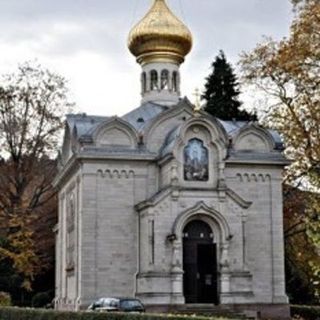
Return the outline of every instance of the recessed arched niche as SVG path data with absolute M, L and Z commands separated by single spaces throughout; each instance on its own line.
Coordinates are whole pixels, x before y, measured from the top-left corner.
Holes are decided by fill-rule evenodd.
M 179 136 L 173 152 L 179 164 L 179 171 L 181 179 L 181 183 L 186 186 L 193 187 L 217 186 L 221 178 L 224 179 L 224 173 L 223 168 L 219 165 L 226 155 L 226 150 L 227 136 L 220 125 L 221 124 L 194 117 L 187 120 L 182 126 L 179 131 Z
M 203 141 L 196 138 L 194 138 L 189 140 L 187 145 L 184 147 L 183 156 L 183 170 L 184 180 L 189 181 L 208 181 L 209 177 L 209 158 L 208 149 L 204 145 Z

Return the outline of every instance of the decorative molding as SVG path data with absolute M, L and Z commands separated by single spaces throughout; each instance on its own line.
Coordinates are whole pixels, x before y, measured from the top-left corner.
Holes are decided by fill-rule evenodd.
M 266 148 L 265 152 L 270 152 L 276 148 L 276 145 L 274 140 L 272 136 L 269 131 L 263 128 L 257 124 L 255 123 L 250 122 L 239 130 L 235 137 L 233 139 L 233 149 L 238 150 L 243 150 L 241 149 L 237 149 L 237 146 L 241 140 L 252 135 L 253 137 L 257 137 L 262 140 L 264 144 L 265 143 Z
M 179 237 L 182 233 L 182 231 L 187 222 L 191 221 L 194 218 L 198 218 L 202 216 L 207 217 L 215 222 L 219 226 L 222 238 L 222 241 L 229 241 L 232 237 L 229 226 L 225 218 L 221 213 L 214 209 L 210 207 L 202 201 L 201 201 L 197 203 L 193 207 L 186 210 L 180 213 L 175 220 L 172 229 L 171 234 L 175 234 Z
M 70 184 L 68 185 L 67 190 L 66 189 L 67 194 L 73 193 L 74 190 L 76 186 L 76 179 L 72 179 Z
M 241 207 L 245 209 L 248 209 L 252 204 L 252 202 L 251 201 L 247 201 L 242 198 L 242 197 L 232 190 L 228 188 L 226 191 L 226 194 L 233 200 Z
M 75 267 L 74 263 L 69 263 L 66 268 L 65 270 L 66 270 L 68 276 L 70 276 L 74 275 Z
M 153 207 L 163 199 L 171 193 L 172 189 L 171 187 L 166 187 L 153 195 L 153 196 L 148 199 L 141 202 L 135 205 L 135 209 L 139 212 L 140 212 L 149 207 Z
M 116 170 L 118 169 L 110 170 L 111 169 L 103 170 L 101 169 L 97 171 L 97 175 L 103 178 L 114 179 L 125 179 L 134 178 L 135 174 L 136 173 L 132 170 Z
M 141 273 L 138 275 L 138 279 L 145 278 L 169 278 L 171 276 L 171 272 L 159 271 L 148 271 L 150 272 L 145 272 Z
M 245 200 L 240 196 L 230 189 L 222 189 L 222 190 L 215 188 L 210 187 L 206 188 L 202 187 L 196 188 L 198 187 L 184 187 L 170 186 L 166 186 L 166 187 L 157 192 L 147 200 L 142 201 L 135 205 L 135 209 L 140 212 L 149 207 L 153 207 L 155 206 L 166 197 L 170 195 L 174 200 L 178 200 L 181 193 L 185 191 L 190 192 L 195 192 L 199 191 L 206 192 L 217 192 L 217 198 L 221 197 L 221 193 L 224 192 L 242 207 L 246 209 L 253 203 Z M 186 203 L 182 201 L 179 205 L 182 208 L 186 207 Z
M 191 127 L 191 131 L 194 127 L 203 128 L 207 129 L 210 134 L 210 141 L 213 145 L 218 144 L 220 151 L 227 148 L 228 142 L 228 136 L 225 129 L 217 119 L 213 117 L 209 117 L 209 120 L 207 114 L 204 116 L 195 118 L 191 118 L 186 121 L 181 128 L 179 136 L 185 137 L 187 132 Z M 196 137 L 198 133 L 194 133 Z M 215 137 L 215 139 L 212 138 Z
M 166 111 L 163 112 L 158 115 L 153 119 L 152 119 L 148 125 L 145 130 L 145 144 L 148 145 L 149 140 L 155 128 L 159 127 L 159 124 L 171 118 L 178 116 L 184 112 L 186 112 L 191 117 L 192 117 L 193 111 L 193 107 L 191 103 L 186 99 L 184 99 L 179 102 L 175 108 L 171 108 Z
M 271 175 L 269 174 L 265 174 L 259 173 L 261 174 L 251 173 L 237 173 L 236 176 L 237 180 L 241 183 L 249 183 L 253 182 L 258 183 L 263 183 L 271 181 Z
M 121 130 L 131 138 L 132 147 L 137 147 L 139 140 L 139 135 L 135 128 L 128 122 L 116 116 L 109 118 L 104 121 L 98 125 L 93 134 L 93 140 L 95 145 L 97 145 L 99 141 L 98 141 L 100 137 L 107 129 L 111 129 L 115 128 L 119 130 Z

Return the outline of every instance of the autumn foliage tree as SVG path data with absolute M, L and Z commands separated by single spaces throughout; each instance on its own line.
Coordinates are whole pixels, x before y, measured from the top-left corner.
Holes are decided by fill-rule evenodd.
M 294 180 L 299 176 L 305 176 L 317 186 L 320 181 L 320 59 L 320 2 L 309 0 L 300 10 L 292 25 L 290 37 L 279 42 L 269 40 L 257 46 L 252 53 L 244 54 L 241 62 L 243 77 L 248 84 L 255 86 L 255 89 L 267 94 L 268 107 L 264 120 L 266 124 L 278 130 L 285 138 L 287 156 L 294 161 L 290 171 Z
M 283 137 L 285 144 L 285 152 L 288 158 L 292 160 L 292 165 L 287 169 L 286 181 L 292 185 L 298 184 L 300 188 L 309 189 L 308 201 L 304 201 L 303 215 L 299 216 L 300 206 L 294 205 L 291 220 L 297 222 L 292 225 L 286 220 L 285 231 L 291 233 L 291 249 L 295 246 L 300 250 L 291 250 L 293 260 L 297 261 L 307 254 L 301 247 L 301 242 L 306 241 L 314 246 L 313 250 L 317 251 L 320 244 L 320 201 L 318 195 L 320 188 L 320 56 L 320 2 L 316 0 L 293 0 L 295 7 L 295 17 L 291 27 L 290 36 L 279 42 L 268 39 L 261 43 L 250 53 L 244 54 L 240 62 L 242 70 L 243 79 L 246 84 L 253 87 L 257 94 L 266 98 L 267 106 L 260 106 L 264 110 L 262 121 L 265 125 L 277 130 Z M 319 275 L 320 269 L 319 261 L 315 260 L 306 262 L 312 265 L 313 279 Z M 314 289 L 319 292 L 319 287 Z
M 315 246 L 312 237 L 308 236 L 308 231 L 314 224 L 317 228 L 318 222 L 318 215 L 313 214 L 309 209 L 310 202 L 314 202 L 315 198 L 320 201 L 320 195 L 296 188 L 288 185 L 284 185 L 284 214 L 286 258 L 286 278 L 287 292 L 290 296 L 291 302 L 298 304 L 313 304 L 318 302 L 320 277 L 319 267 L 320 261 L 319 249 Z
M 44 252 L 43 248 L 44 240 L 39 238 L 42 233 L 38 230 L 48 230 L 52 225 L 40 225 L 44 218 L 56 211 L 55 193 L 52 188 L 51 183 L 56 173 L 55 163 L 52 159 L 55 154 L 63 123 L 64 114 L 70 106 L 67 99 L 66 81 L 60 76 L 32 63 L 25 63 L 19 67 L 17 72 L 3 76 L 0 83 L 0 203 L 1 237 L 6 240 L 0 244 L 0 259 L 9 261 L 14 271 L 23 279 L 21 286 L 30 291 L 32 280 L 45 267 L 49 258 Z

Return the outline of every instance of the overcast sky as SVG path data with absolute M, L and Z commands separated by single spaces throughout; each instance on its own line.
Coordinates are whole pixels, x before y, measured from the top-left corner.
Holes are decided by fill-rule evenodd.
M 44 66 L 59 73 L 68 79 L 72 99 L 77 105 L 77 111 L 91 114 L 110 115 L 121 115 L 138 106 L 140 101 L 140 67 L 127 49 L 127 36 L 131 28 L 147 11 L 153 0 L 33 0 L 0 0 L 0 74 L 14 69 L 18 63 L 36 59 Z M 205 78 L 210 71 L 210 64 L 220 49 L 224 50 L 229 61 L 236 64 L 240 53 L 251 49 L 261 40 L 263 35 L 271 36 L 278 39 L 288 35 L 291 18 L 291 8 L 289 0 L 168 0 L 169 6 L 189 27 L 193 34 L 194 46 L 181 68 L 182 84 L 182 95 L 193 101 L 192 93 L 196 87 L 202 88 Z

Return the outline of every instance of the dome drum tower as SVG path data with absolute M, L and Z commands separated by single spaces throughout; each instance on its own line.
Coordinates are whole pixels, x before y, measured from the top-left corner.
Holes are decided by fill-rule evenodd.
M 137 57 L 137 62 L 142 66 L 141 81 L 141 87 L 142 103 L 150 101 L 165 105 L 173 105 L 178 102 L 180 95 L 180 73 L 179 68 L 185 57 L 190 52 L 192 45 L 192 37 L 189 30 L 170 10 L 164 0 L 154 0 L 153 5 L 147 14 L 138 24 L 134 26 L 129 35 L 128 44 L 129 49 L 133 55 Z
M 180 79 L 179 66 L 171 63 L 165 62 L 155 62 L 146 64 L 142 67 L 143 71 L 141 75 L 141 87 L 142 103 L 152 101 L 156 103 L 168 105 L 177 103 L 179 99 L 180 95 Z

